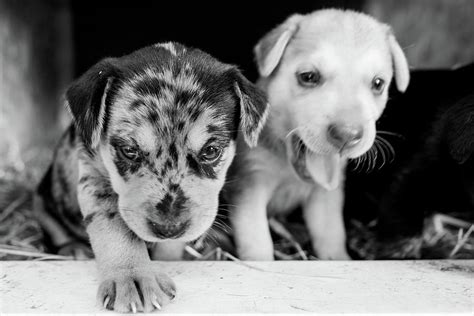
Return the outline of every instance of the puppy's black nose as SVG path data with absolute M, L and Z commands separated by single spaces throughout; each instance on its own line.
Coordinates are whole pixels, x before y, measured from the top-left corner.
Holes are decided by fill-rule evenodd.
M 155 205 L 156 210 L 161 213 L 167 215 L 172 215 L 170 214 L 178 215 L 183 212 L 186 208 L 185 207 L 187 200 L 187 199 L 181 191 L 179 191 L 175 196 L 169 195 L 171 194 L 166 194 L 162 200 L 163 201 L 161 201 Z
M 361 126 L 342 124 L 332 124 L 328 126 L 327 134 L 329 142 L 335 146 L 335 147 L 340 149 L 353 147 L 361 141 L 363 134 L 363 127 Z
M 172 238 L 178 238 L 185 233 L 189 226 L 189 221 L 178 223 L 168 223 L 164 224 L 148 219 L 148 226 L 152 233 L 158 237 L 163 239 Z

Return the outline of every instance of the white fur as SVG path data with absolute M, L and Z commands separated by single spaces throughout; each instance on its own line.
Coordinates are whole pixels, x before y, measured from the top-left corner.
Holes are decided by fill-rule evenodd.
M 310 159 L 330 155 L 341 155 L 339 168 L 344 171 L 347 159 L 361 156 L 372 146 L 376 135 L 375 123 L 384 110 L 388 95 L 388 87 L 394 74 L 399 90 L 405 90 L 409 79 L 408 65 L 402 51 L 387 26 L 366 15 L 354 12 L 329 9 L 317 11 L 306 16 L 294 15 L 263 38 L 254 49 L 261 77 L 258 84 L 267 94 L 271 106 L 268 123 L 261 136 L 266 142 L 254 149 L 248 149 L 240 159 L 246 160 L 251 169 L 243 172 L 243 188 L 233 201 L 236 205 L 232 218 L 239 255 L 244 260 L 273 260 L 273 248 L 267 222 L 267 210 L 270 214 L 288 212 L 302 204 L 305 219 L 315 251 L 321 259 L 349 259 L 345 247 L 345 234 L 342 215 L 344 172 L 339 173 L 334 190 L 330 191 L 315 183 L 305 182 L 297 176 L 288 160 L 289 140 L 292 134 L 298 135 L 313 154 Z M 363 125 L 364 135 L 361 141 L 353 147 L 340 152 L 327 139 L 328 125 L 336 123 Z M 321 85 L 311 88 L 300 87 L 295 74 L 317 68 L 322 75 L 323 81 Z M 381 95 L 375 95 L 371 90 L 371 82 L 376 75 L 386 81 L 386 87 Z
M 161 43 L 155 44 L 155 47 L 161 47 L 167 49 L 173 56 L 177 56 L 177 52 L 175 47 L 173 43 L 172 42 L 169 42 L 165 43 Z
M 212 122 L 211 118 L 210 111 L 205 111 L 196 121 L 191 128 L 188 134 L 188 141 L 190 148 L 198 152 L 200 149 L 208 139 L 207 127 L 210 122 Z

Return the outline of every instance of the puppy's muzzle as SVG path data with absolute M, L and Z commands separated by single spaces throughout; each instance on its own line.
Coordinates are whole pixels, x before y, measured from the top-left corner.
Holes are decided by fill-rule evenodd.
M 345 150 L 350 149 L 358 144 L 362 140 L 363 136 L 363 127 L 358 125 L 343 124 L 339 124 L 330 124 L 327 130 L 327 137 L 329 142 L 335 147 L 340 150 Z
M 154 235 L 161 239 L 173 239 L 181 237 L 187 230 L 190 226 L 190 222 L 188 221 L 183 222 L 179 223 L 159 223 L 155 221 L 149 219 L 147 222 L 149 228 Z

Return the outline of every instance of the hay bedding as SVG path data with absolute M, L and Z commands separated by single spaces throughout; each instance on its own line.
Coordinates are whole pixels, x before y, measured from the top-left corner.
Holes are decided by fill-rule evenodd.
M 26 161 L 17 160 L 4 163 L 0 167 L 0 260 L 31 260 L 72 259 L 67 257 L 48 254 L 47 239 L 38 223 L 35 219 L 32 206 L 32 193 L 51 157 L 51 151 L 45 150 L 41 151 L 37 150 L 30 155 Z M 426 220 L 422 239 L 408 240 L 396 246 L 391 245 L 386 247 L 387 257 L 394 256 L 401 257 L 413 251 L 413 247 L 421 247 L 421 258 L 426 259 L 474 259 L 474 227 L 473 223 L 463 220 L 456 214 L 447 215 L 436 214 Z M 280 260 L 318 260 L 311 249 L 309 237 L 304 225 L 300 220 L 281 218 L 272 218 L 270 222 L 275 248 L 275 257 Z M 209 234 L 186 248 L 185 258 L 191 260 L 238 260 L 235 256 L 235 250 L 231 240 L 231 231 L 225 215 L 219 215 Z M 362 223 L 354 220 L 349 224 L 348 235 L 348 244 L 350 253 L 354 258 L 371 260 L 375 258 L 376 248 L 385 246 L 377 243 L 374 230 L 376 222 Z

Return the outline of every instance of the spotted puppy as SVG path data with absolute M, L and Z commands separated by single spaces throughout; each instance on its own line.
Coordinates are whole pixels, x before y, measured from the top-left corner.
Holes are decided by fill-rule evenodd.
M 191 241 L 203 234 L 212 224 L 218 208 L 218 195 L 224 183 L 227 170 L 234 156 L 237 131 L 241 130 L 244 138 L 250 146 L 254 146 L 264 120 L 267 107 L 264 95 L 233 66 L 222 63 L 202 51 L 174 43 L 166 43 L 144 48 L 122 57 L 104 59 L 95 65 L 73 83 L 66 92 L 67 105 L 75 122 L 62 137 L 51 166 L 38 191 L 39 212 L 56 246 L 78 239 L 90 240 L 100 273 L 99 303 L 107 308 L 121 312 L 138 311 L 148 312 L 162 305 L 175 296 L 175 287 L 172 280 L 152 266 L 145 242 Z M 70 254 L 78 248 L 71 247 Z
M 236 179 L 232 220 L 238 252 L 241 258 L 255 260 L 273 260 L 273 246 L 266 216 L 282 213 L 286 213 L 301 205 L 315 251 L 320 259 L 349 259 L 345 245 L 345 232 L 342 213 L 343 206 L 344 172 L 347 160 L 359 157 L 368 151 L 374 143 L 376 133 L 375 124 L 386 104 L 389 85 L 394 75 L 398 90 L 405 91 L 409 81 L 409 71 L 406 59 L 389 27 L 366 15 L 352 11 L 328 9 L 305 15 L 293 15 L 265 36 L 254 48 L 260 76 L 258 84 L 267 94 L 271 109 L 258 147 L 251 149 L 243 144 L 238 150 L 238 160 L 236 164 Z

